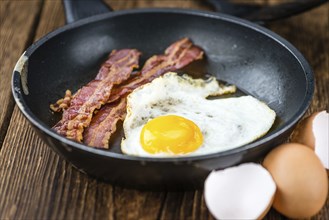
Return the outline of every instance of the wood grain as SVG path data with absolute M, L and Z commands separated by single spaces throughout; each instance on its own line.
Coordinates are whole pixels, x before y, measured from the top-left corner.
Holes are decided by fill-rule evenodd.
M 29 40 L 36 40 L 45 34 L 64 24 L 64 16 L 61 1 L 46 0 L 43 4 L 38 1 L 21 1 L 1 2 L 1 46 L 9 45 L 15 54 L 11 54 L 9 50 L 1 50 L 0 59 L 1 65 L 0 92 L 0 125 L 5 123 L 4 117 L 8 118 L 6 123 L 2 149 L 0 153 L 0 219 L 162 219 L 214 219 L 208 211 L 204 202 L 202 190 L 183 192 L 146 192 L 128 189 L 110 185 L 91 178 L 75 169 L 68 163 L 60 158 L 37 137 L 32 129 L 19 111 L 10 100 L 10 88 L 9 84 L 11 73 L 10 65 L 13 65 Z M 314 70 L 316 78 L 316 88 L 315 95 L 308 113 L 329 108 L 329 89 L 328 44 L 329 40 L 328 15 L 329 4 L 311 11 L 291 18 L 269 24 L 268 27 L 286 38 L 302 52 L 310 63 Z M 162 1 L 140 0 L 136 1 L 128 0 L 123 1 L 110 0 L 106 1 L 116 10 L 144 7 L 178 7 L 195 8 L 210 10 L 202 1 L 172 1 L 168 0 Z M 329 198 L 325 207 L 313 219 L 326 219 L 329 214 Z M 286 219 L 273 209 L 267 215 L 264 219 Z M 6 108 L 7 116 L 3 116 L 2 103 L 9 103 Z M 12 18 L 6 18 L 2 13 L 6 13 Z M 41 11 L 40 19 L 36 19 Z M 3 74 L 7 74 L 6 78 L 2 78 Z M 25 15 L 17 18 L 21 14 Z M 20 25 L 18 30 L 16 25 Z M 42 7 L 42 11 L 38 10 Z
M 32 2 L 23 1 L 17 2 L 6 0 L 4 1 L 0 1 L 0 54 L 0 95 L 0 150 L 3 142 L 14 106 L 14 101 L 11 94 L 10 79 L 11 81 L 12 72 L 17 61 L 21 54 L 28 45 L 32 43 L 35 27 L 38 21 L 42 6 L 41 1 L 37 0 Z M 15 26 L 11 25 L 15 22 Z

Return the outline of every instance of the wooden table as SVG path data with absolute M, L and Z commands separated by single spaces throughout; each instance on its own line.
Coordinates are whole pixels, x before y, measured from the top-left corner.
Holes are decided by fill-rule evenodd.
M 65 21 L 62 4 L 60 0 L 0 0 L 0 18 L 1 30 L 0 47 L 0 160 L 0 219 L 213 219 L 204 202 L 202 190 L 185 192 L 143 192 L 110 185 L 91 178 L 75 169 L 67 162 L 63 160 L 42 142 L 36 135 L 15 104 L 11 92 L 10 84 L 13 67 L 22 52 L 31 44 L 45 34 L 63 25 Z M 310 63 L 314 70 L 316 81 L 315 94 L 307 115 L 313 112 L 321 110 L 329 110 L 329 28 L 328 19 L 329 3 L 300 15 L 268 24 L 267 27 L 285 38 L 298 48 Z M 162 1 L 142 0 L 109 0 L 108 2 L 116 11 L 127 8 L 150 7 L 179 7 L 212 10 L 201 1 L 183 0 L 179 1 L 169 0 Z M 313 219 L 329 219 L 329 196 L 325 206 Z M 273 209 L 267 214 L 266 219 L 285 219 Z

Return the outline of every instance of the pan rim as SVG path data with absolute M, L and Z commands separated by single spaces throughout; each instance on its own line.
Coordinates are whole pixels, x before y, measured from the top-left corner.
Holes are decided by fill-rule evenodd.
M 77 28 L 81 26 L 107 19 L 112 17 L 123 16 L 131 14 L 160 13 L 190 15 L 202 17 L 207 17 L 212 19 L 225 21 L 249 28 L 273 40 L 285 48 L 298 62 L 303 70 L 306 83 L 305 94 L 304 99 L 300 107 L 296 112 L 279 130 L 268 136 L 237 148 L 232 149 L 221 152 L 206 155 L 194 156 L 188 156 L 164 158 L 158 157 L 140 157 L 127 155 L 90 147 L 86 145 L 68 139 L 58 134 L 47 125 L 35 116 L 25 102 L 22 94 L 16 89 L 21 89 L 20 73 L 14 70 L 11 81 L 12 85 L 12 92 L 15 100 L 19 108 L 30 123 L 49 136 L 71 147 L 94 154 L 98 156 L 132 161 L 143 162 L 189 162 L 210 159 L 237 154 L 243 152 L 259 150 L 263 144 L 277 138 L 293 127 L 303 116 L 306 112 L 311 102 L 314 91 L 314 78 L 312 69 L 304 57 L 293 45 L 283 38 L 268 29 L 246 20 L 221 13 L 197 10 L 187 9 L 160 8 L 154 9 L 132 9 L 106 13 L 86 18 L 59 28 L 47 34 L 31 45 L 26 51 L 25 56 L 29 57 L 37 48 L 43 45 L 47 40 L 56 36 L 63 32 Z

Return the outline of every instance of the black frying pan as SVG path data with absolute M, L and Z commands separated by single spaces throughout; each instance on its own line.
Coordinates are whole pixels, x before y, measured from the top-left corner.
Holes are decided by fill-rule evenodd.
M 19 60 L 13 73 L 12 87 L 15 100 L 20 109 L 33 126 L 41 138 L 59 154 L 83 172 L 100 179 L 125 186 L 149 189 L 153 188 L 183 189 L 201 187 L 210 170 L 223 168 L 249 161 L 257 161 L 275 146 L 286 140 L 294 126 L 307 110 L 313 94 L 314 87 L 312 70 L 302 55 L 288 42 L 274 33 L 253 23 L 223 14 L 200 11 L 176 9 L 143 9 L 112 12 L 94 16 L 69 24 L 47 35 L 29 47 Z M 186 71 L 212 74 L 220 79 L 236 85 L 245 93 L 250 94 L 268 104 L 278 115 L 274 126 L 266 136 L 250 144 L 231 150 L 211 155 L 181 158 L 171 158 L 163 159 L 135 157 L 124 155 L 119 151 L 120 132 L 111 139 L 110 151 L 95 149 L 67 139 L 54 132 L 51 128 L 59 119 L 60 115 L 54 115 L 49 108 L 49 104 L 61 97 L 67 88 L 75 91 L 94 78 L 100 65 L 112 49 L 135 48 L 143 52 L 141 63 L 154 54 L 161 54 L 166 47 L 182 37 L 188 37 L 205 50 L 207 59 Z M 81 17 L 77 14 L 69 14 L 69 18 Z M 68 1 L 65 6 L 73 6 Z M 106 9 L 102 6 L 101 12 Z M 71 13 L 70 8 L 65 9 Z

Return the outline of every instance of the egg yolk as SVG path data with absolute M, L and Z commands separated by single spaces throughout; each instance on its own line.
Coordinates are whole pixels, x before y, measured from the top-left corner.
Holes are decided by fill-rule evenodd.
M 180 116 L 172 115 L 168 115 L 155 118 L 147 122 L 142 129 L 140 139 L 143 149 L 149 153 L 154 154 L 158 153 L 177 154 L 186 154 L 194 151 L 200 147 L 203 141 L 203 137 L 199 127 L 192 121 Z

